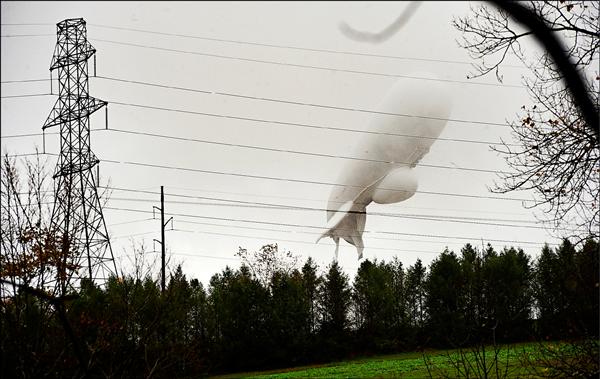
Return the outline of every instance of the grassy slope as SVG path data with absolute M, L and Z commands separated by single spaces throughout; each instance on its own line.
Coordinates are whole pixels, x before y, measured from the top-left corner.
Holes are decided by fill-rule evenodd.
M 232 374 L 218 377 L 222 379 L 231 378 L 333 378 L 337 377 L 350 378 L 429 378 L 428 370 L 421 353 L 411 352 L 399 354 L 366 358 L 348 361 L 278 370 Z M 535 345 L 519 344 L 509 346 L 502 349 L 499 356 L 499 361 L 502 366 L 501 371 L 508 362 L 508 372 L 510 377 L 529 377 L 527 369 L 520 364 L 519 355 L 531 353 Z M 433 377 L 439 377 L 443 372 L 451 377 L 456 376 L 456 372 L 449 360 L 456 362 L 460 355 L 457 351 L 451 350 L 431 351 L 426 353 L 429 358 Z M 488 361 L 494 354 L 489 351 L 486 355 Z M 473 359 L 473 354 L 468 354 L 469 359 Z

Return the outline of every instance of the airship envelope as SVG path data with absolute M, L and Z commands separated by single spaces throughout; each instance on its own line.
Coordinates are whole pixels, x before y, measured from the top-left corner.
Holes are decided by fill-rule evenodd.
M 418 76 L 434 79 L 432 80 L 401 79 L 392 87 L 377 108 L 369 125 L 367 131 L 371 132 L 358 142 L 352 155 L 367 160 L 351 160 L 342 169 L 329 197 L 327 209 L 327 225 L 316 242 L 320 241 L 323 237 L 331 237 L 336 244 L 335 255 L 337 260 L 340 238 L 355 246 L 358 254 L 358 259 L 362 258 L 364 247 L 362 237 L 366 221 L 366 207 L 372 202 L 387 204 L 402 202 L 412 197 L 418 189 L 418 178 L 414 168 L 427 153 L 444 128 L 452 108 L 452 97 L 447 84 L 438 80 L 431 74 L 423 73 Z

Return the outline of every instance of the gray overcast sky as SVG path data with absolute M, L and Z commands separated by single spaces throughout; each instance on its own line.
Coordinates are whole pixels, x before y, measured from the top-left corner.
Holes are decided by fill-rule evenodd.
M 444 79 L 467 82 L 470 58 L 456 43 L 459 34 L 451 25 L 452 16 L 466 15 L 472 2 L 425 2 L 400 32 L 379 46 L 348 40 L 337 27 L 342 20 L 358 29 L 376 32 L 395 20 L 407 3 L 389 2 L 2 2 L 1 81 L 47 78 L 56 40 L 56 23 L 67 18 L 83 17 L 87 23 L 88 38 L 97 50 L 97 76 L 209 91 L 205 94 L 90 77 L 90 95 L 109 102 L 109 128 L 205 140 L 334 155 L 349 155 L 361 134 L 135 107 L 117 102 L 239 117 L 364 130 L 372 115 L 362 112 L 279 103 L 217 94 L 218 92 L 350 108 L 373 109 L 395 81 L 427 80 L 390 77 L 426 71 Z M 323 268 L 332 260 L 334 248 L 330 239 L 314 244 L 318 230 L 284 224 L 325 226 L 325 211 L 273 210 L 217 204 L 213 201 L 173 197 L 178 194 L 309 207 L 326 208 L 331 186 L 142 167 L 121 163 L 102 162 L 100 166 L 102 181 L 114 187 L 155 191 L 156 195 L 114 191 L 107 207 L 151 211 L 158 204 L 160 185 L 165 185 L 167 213 L 262 221 L 266 224 L 174 216 L 176 230 L 166 233 L 173 262 L 183 262 L 184 272 L 205 282 L 227 265 L 238 267 L 234 254 L 240 246 L 253 251 L 268 243 L 278 242 L 280 247 L 305 257 L 312 256 Z M 485 222 L 539 227 L 532 211 L 525 209 L 519 201 L 453 197 L 418 193 L 406 202 L 390 205 L 371 205 L 367 211 L 468 218 L 474 224 L 369 215 L 366 223 L 365 258 L 391 259 L 395 254 L 408 266 L 420 257 L 426 265 L 446 246 L 457 252 L 468 240 L 374 233 L 381 231 L 443 236 L 468 237 L 476 247 L 488 239 L 537 242 L 541 245 L 493 242 L 493 246 L 516 245 L 536 257 L 543 242 L 556 243 L 555 233 L 536 228 L 481 225 L 471 218 L 510 220 Z M 99 131 L 92 133 L 92 149 L 101 160 L 128 161 L 206 170 L 334 183 L 346 160 L 127 134 L 116 131 Z M 452 119 L 502 123 L 529 101 L 525 89 L 520 86 L 521 68 L 506 67 L 502 85 L 491 76 L 466 83 L 447 82 L 455 95 Z M 437 140 L 421 163 L 495 170 L 508 170 L 505 162 L 484 144 Z M 420 178 L 419 190 L 489 196 L 495 173 L 416 167 Z M 39 132 L 57 96 L 2 98 L 1 136 Z M 115 256 L 120 259 L 131 251 L 127 235 L 149 233 L 132 237 L 152 250 L 152 238 L 160 238 L 159 221 L 148 220 L 109 227 Z M 440 138 L 490 141 L 511 140 L 507 127 L 450 121 Z M 2 83 L 2 96 L 49 93 L 49 81 L 25 83 Z M 43 140 L 39 136 L 23 138 L 2 138 L 2 152 L 31 153 Z M 153 215 L 106 208 L 104 214 L 108 225 L 147 218 Z M 339 262 L 352 277 L 358 265 L 354 247 L 342 241 Z M 392 56 L 406 59 L 354 55 L 235 43 L 228 40 Z M 58 153 L 58 135 L 46 137 L 46 151 Z M 91 117 L 92 128 L 104 127 L 104 111 Z M 117 27 L 175 34 L 180 36 L 122 30 Z M 531 198 L 526 192 L 504 197 Z M 194 201 L 200 204 L 179 204 L 172 201 Z M 326 67 L 332 70 L 301 67 L 295 65 Z M 9 37 L 23 33 L 36 36 Z

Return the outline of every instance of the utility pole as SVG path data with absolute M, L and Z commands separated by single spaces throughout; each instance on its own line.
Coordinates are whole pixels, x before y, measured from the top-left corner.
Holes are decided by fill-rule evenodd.
M 160 200 L 161 204 L 160 208 L 155 206 L 153 208 L 160 210 L 161 214 L 161 241 L 154 239 L 154 241 L 160 243 L 161 247 L 161 292 L 164 292 L 166 287 L 165 284 L 166 280 L 165 278 L 166 274 L 165 273 L 166 260 L 165 247 L 166 249 L 165 240 L 165 228 L 168 223 L 171 222 L 171 228 L 172 224 L 173 217 L 170 217 L 165 224 L 164 217 L 164 186 L 161 186 L 161 193 Z
M 161 231 L 161 289 L 163 293 L 165 289 L 165 234 L 164 211 L 164 186 L 161 186 L 161 226 L 162 224 Z
M 58 70 L 58 99 L 43 126 L 45 143 L 45 129 L 59 125 L 60 133 L 60 152 L 54 176 L 55 184 L 55 199 L 51 220 L 51 228 L 57 237 L 61 255 L 60 261 L 51 267 L 44 267 L 49 282 L 55 282 L 55 290 L 64 295 L 70 288 L 79 285 L 79 280 L 86 277 L 93 281 L 104 281 L 117 271 L 97 189 L 98 178 L 93 169 L 98 168 L 99 160 L 91 150 L 90 135 L 90 115 L 105 106 L 108 102 L 89 96 L 88 69 L 88 59 L 95 56 L 96 50 L 87 40 L 86 22 L 81 18 L 63 20 L 57 24 L 57 41 L 50 68 L 51 75 L 53 70 Z

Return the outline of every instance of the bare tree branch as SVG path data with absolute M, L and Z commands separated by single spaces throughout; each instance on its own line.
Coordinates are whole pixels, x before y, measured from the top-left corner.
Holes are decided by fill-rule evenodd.
M 597 142 L 600 140 L 600 133 L 598 109 L 594 104 L 592 99 L 588 95 L 588 90 L 574 64 L 570 61 L 569 56 L 565 54 L 565 49 L 562 43 L 555 35 L 543 19 L 529 9 L 514 1 L 506 1 L 492 0 L 491 2 L 497 7 L 507 12 L 516 20 L 520 23 L 529 28 L 538 41 L 544 46 L 561 72 L 574 101 L 586 122 L 587 126 L 595 135 Z M 593 38 L 600 38 L 598 32 L 586 31 L 587 34 Z M 572 31 L 580 33 L 583 29 L 570 27 Z

